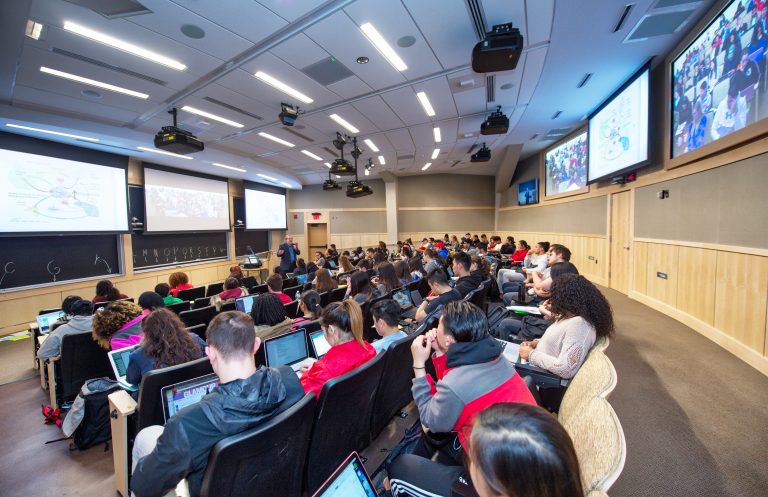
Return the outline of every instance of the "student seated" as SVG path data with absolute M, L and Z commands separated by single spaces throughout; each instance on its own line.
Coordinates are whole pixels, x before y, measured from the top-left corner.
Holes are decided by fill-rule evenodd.
M 581 275 L 568 274 L 558 277 L 553 284 L 549 304 L 549 309 L 555 321 L 546 331 L 541 338 L 520 344 L 520 357 L 528 361 L 534 366 L 547 370 L 563 378 L 572 378 L 578 370 L 598 337 L 609 336 L 615 329 L 610 305 L 603 295 L 591 282 Z
M 282 277 L 278 274 L 273 274 L 268 277 L 266 282 L 269 294 L 275 294 L 284 305 L 293 301 L 291 297 L 282 292 L 283 286 L 283 281 Z
M 242 269 L 239 265 L 234 265 L 229 268 L 230 272 L 228 278 L 234 278 L 238 280 L 238 286 L 242 286 L 244 278 L 245 278 L 243 274 Z
M 517 247 L 512 253 L 512 258 L 513 262 L 523 262 L 531 249 L 531 248 L 525 240 L 521 240 L 517 243 Z
M 415 319 L 421 323 L 430 313 L 435 311 L 439 307 L 444 306 L 450 302 L 461 300 L 462 296 L 459 291 L 450 286 L 447 274 L 441 269 L 436 269 L 427 275 L 427 281 L 434 296 L 428 297 L 422 301 L 415 314 Z
M 223 304 L 234 302 L 238 297 L 248 296 L 248 291 L 240 285 L 240 281 L 233 277 L 228 277 L 224 282 L 223 287 L 223 291 L 215 295 L 210 298 L 210 305 L 215 306 L 216 310 L 220 311 Z
M 361 305 L 370 300 L 379 296 L 378 290 L 374 290 L 371 284 L 369 276 L 366 272 L 359 272 L 354 274 L 349 278 L 346 292 L 345 299 L 351 298 Z
M 141 322 L 145 317 L 140 306 L 128 301 L 119 301 L 111 303 L 95 314 L 92 324 L 92 335 L 94 340 L 103 348 L 107 350 L 116 350 L 138 344 L 142 339 Z
M 123 299 L 127 299 L 129 297 L 119 291 L 110 280 L 105 279 L 98 282 L 96 286 L 96 295 L 92 300 L 93 304 L 98 303 Z
M 168 309 L 157 309 L 141 321 L 141 329 L 144 335 L 139 348 L 130 354 L 126 375 L 127 382 L 137 386 L 141 384 L 143 375 L 153 370 L 185 363 L 203 357 L 206 343 L 195 334 L 188 331 L 178 315 Z
M 568 434 L 556 418 L 542 408 L 523 404 L 498 403 L 480 413 L 476 421 L 469 441 L 470 451 L 468 462 L 468 471 L 475 490 L 480 497 L 537 497 L 541 496 L 580 497 L 584 495 L 580 477 L 580 468 L 573 444 Z
M 71 311 L 71 305 L 80 300 L 85 300 L 81 297 L 76 295 L 69 295 L 62 300 L 61 309 L 65 314 L 64 316 L 58 319 L 54 323 L 50 325 L 49 333 L 53 331 L 59 327 L 65 324 L 70 320 L 72 316 Z
M 379 295 L 385 295 L 394 290 L 402 286 L 401 282 L 397 278 L 394 265 L 389 262 L 385 261 L 379 264 L 377 269 L 378 275 L 372 279 L 372 283 L 376 288 Z
M 454 275 L 459 277 L 454 287 L 458 291 L 462 298 L 475 289 L 483 282 L 483 275 L 475 269 L 473 272 L 471 268 L 472 264 L 471 256 L 464 252 L 457 252 L 453 258 L 453 263 L 452 267 Z
M 37 355 L 38 359 L 46 359 L 60 355 L 61 351 L 61 344 L 64 336 L 82 333 L 89 333 L 92 331 L 93 313 L 94 306 L 90 301 L 79 299 L 73 302 L 67 302 L 65 298 L 65 301 L 62 305 L 62 309 L 71 318 L 66 322 L 47 334 L 47 337 L 38 350 Z
M 156 310 L 160 308 L 164 308 L 165 306 L 163 298 L 158 294 L 152 291 L 143 292 L 139 297 L 137 303 L 142 309 L 142 314 L 147 315 Z
M 423 436 L 412 454 L 402 455 L 393 462 L 389 472 L 393 496 L 413 490 L 409 495 L 451 495 L 450 489 L 454 479 L 461 473 L 462 447 L 467 451 L 467 443 L 475 418 L 484 409 L 498 402 L 516 402 L 536 405 L 532 395 L 512 364 L 503 356 L 501 343 L 489 335 L 486 317 L 480 309 L 468 302 L 456 301 L 445 306 L 437 328 L 414 340 L 412 347 L 414 378 L 412 388 L 413 397 L 419 412 L 421 424 L 429 431 L 431 439 L 441 441 L 439 452 Z M 453 466 L 453 478 L 445 478 L 448 469 L 438 472 L 439 478 L 432 474 L 413 470 L 430 460 L 437 453 L 446 466 Z M 431 354 L 436 373 L 437 383 L 425 372 L 425 365 Z
M 300 328 L 305 324 L 320 319 L 322 308 L 320 304 L 321 300 L 320 294 L 314 290 L 307 290 L 301 294 L 298 306 L 298 310 L 302 315 L 293 320 L 292 329 Z
M 259 338 L 264 339 L 281 334 L 290 330 L 292 325 L 292 319 L 287 316 L 284 305 L 280 300 L 276 294 L 270 293 L 257 295 L 253 302 L 251 312 L 251 316 L 255 324 L 255 330 L 256 334 Z
M 398 279 L 402 286 L 406 285 L 412 281 L 410 275 L 409 270 L 408 259 L 402 259 L 395 262 L 394 267 L 396 275 Z
M 189 279 L 187 274 L 183 272 L 174 272 L 169 276 L 169 280 L 170 292 L 174 297 L 177 297 L 179 291 L 194 288 L 194 286 L 189 283 Z
M 316 251 L 315 254 L 315 261 L 314 259 L 315 265 L 319 268 L 324 268 L 326 265 L 326 260 L 323 255 L 324 254 L 320 251 Z
M 328 292 L 338 287 L 337 281 L 332 278 L 330 273 L 328 269 L 323 268 L 316 270 L 314 279 L 312 282 L 313 288 L 319 293 L 323 293 Z
M 501 246 L 495 248 L 502 254 L 513 254 L 515 251 L 515 244 L 514 237 L 508 236 L 505 241 Z
M 296 267 L 293 272 L 294 276 L 299 275 L 307 274 L 307 265 L 304 259 L 302 258 L 298 258 L 296 262 Z
M 415 281 L 422 279 L 426 275 L 426 271 L 422 263 L 421 258 L 413 257 L 408 260 L 408 267 L 410 274 L 410 280 Z
M 528 281 L 527 273 L 532 272 L 543 272 L 547 266 L 547 258 L 546 254 L 549 249 L 549 242 L 539 242 L 534 247 L 526 256 L 524 262 L 524 266 L 521 272 L 511 269 L 500 269 L 497 275 L 497 283 L 501 291 L 508 292 L 505 288 L 506 283 L 514 282 L 518 283 Z
M 163 301 L 166 306 L 173 304 L 180 303 L 184 301 L 176 297 L 170 293 L 170 286 L 166 283 L 160 283 L 155 286 L 154 291 L 163 298 Z
M 371 307 L 371 311 L 376 331 L 382 338 L 371 343 L 377 353 L 387 350 L 398 340 L 407 336 L 407 334 L 399 329 L 399 324 L 401 312 L 400 305 L 392 299 L 385 299 L 376 303 Z
M 196 404 L 189 406 L 170 419 L 164 426 L 150 426 L 138 433 L 133 446 L 131 490 L 136 497 L 160 496 L 173 489 L 182 479 L 186 478 L 191 496 L 199 496 L 210 451 L 218 441 L 255 427 L 295 404 L 304 394 L 297 377 L 290 367 L 280 366 L 276 368 L 256 367 L 254 356 L 262 341 L 253 334 L 253 322 L 248 315 L 235 311 L 218 314 L 207 328 L 208 343 L 205 352 L 221 384 Z
M 313 392 L 318 398 L 325 383 L 330 380 L 355 369 L 367 362 L 376 355 L 376 350 L 369 344 L 363 340 L 363 320 L 362 311 L 359 304 L 351 299 L 331 303 L 322 311 L 321 322 L 324 335 L 331 347 L 323 357 L 309 366 L 302 367 L 301 383 L 305 392 Z
M 351 263 L 348 255 L 341 255 L 339 259 L 339 275 L 352 272 L 354 268 Z
M 548 298 L 552 282 L 551 273 L 553 265 L 559 264 L 570 260 L 571 254 L 570 250 L 565 246 L 558 244 L 552 244 L 546 254 L 547 260 L 547 267 L 542 271 L 529 271 L 528 274 L 531 278 L 531 282 L 524 285 L 528 289 L 528 294 L 543 298 Z M 507 305 L 512 305 L 512 300 L 518 300 L 520 288 L 524 283 L 514 281 L 505 284 L 503 289 L 505 293 L 503 299 Z

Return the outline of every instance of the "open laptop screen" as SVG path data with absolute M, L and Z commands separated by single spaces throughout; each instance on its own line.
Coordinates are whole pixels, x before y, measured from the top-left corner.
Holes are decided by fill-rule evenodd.
M 304 328 L 276 337 L 265 340 L 265 353 L 266 365 L 269 367 L 274 367 L 282 365 L 290 365 L 308 358 L 308 354 L 306 340 L 306 333 Z
M 197 403 L 206 395 L 219 385 L 219 377 L 212 373 L 207 375 L 164 387 L 161 389 L 161 393 L 164 413 L 164 418 L 166 422 L 184 408 Z
M 238 311 L 243 312 L 250 315 L 253 304 L 254 298 L 255 300 L 256 295 L 247 295 L 249 296 L 242 297 L 235 300 L 235 306 Z
M 109 352 L 109 356 L 115 375 L 118 380 L 124 379 L 127 369 L 131 353 L 135 351 L 140 345 L 133 346 Z
M 378 497 L 369 478 L 357 453 L 353 452 L 324 484 L 312 497 Z
M 331 347 L 326 338 L 322 330 L 319 330 L 314 332 L 310 333 L 310 337 L 315 354 L 316 358 L 319 359 L 323 357 L 328 351 Z
M 403 309 L 409 308 L 414 306 L 410 293 L 407 289 L 404 289 L 393 292 L 392 297 L 400 306 Z
M 65 317 L 66 313 L 63 311 L 56 311 L 54 312 L 48 313 L 37 316 L 36 320 L 37 320 L 39 330 L 41 334 L 48 333 L 52 324 L 58 320 Z

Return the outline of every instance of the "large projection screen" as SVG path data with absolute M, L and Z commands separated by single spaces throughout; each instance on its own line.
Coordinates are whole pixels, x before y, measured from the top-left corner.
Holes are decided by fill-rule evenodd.
M 0 233 L 8 234 L 21 233 L 89 233 L 126 232 L 128 228 L 126 169 L 8 150 L 0 150 Z
M 225 179 L 218 180 L 144 167 L 145 191 L 145 232 L 152 232 L 228 231 L 229 227 L 228 186 Z
M 273 193 L 252 189 L 245 187 L 245 194 L 246 218 L 246 230 L 261 230 L 272 229 L 283 230 L 287 229 L 286 206 L 286 198 L 284 194 Z

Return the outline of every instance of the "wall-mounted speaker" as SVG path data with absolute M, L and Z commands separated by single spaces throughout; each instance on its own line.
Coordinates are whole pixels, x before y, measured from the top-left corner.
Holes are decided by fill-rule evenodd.
M 131 229 L 137 231 L 143 231 L 144 227 L 145 212 L 144 193 L 144 188 L 139 185 L 128 185 L 129 207 L 129 218 Z
M 233 227 L 236 229 L 245 229 L 245 202 L 244 198 L 233 197 Z

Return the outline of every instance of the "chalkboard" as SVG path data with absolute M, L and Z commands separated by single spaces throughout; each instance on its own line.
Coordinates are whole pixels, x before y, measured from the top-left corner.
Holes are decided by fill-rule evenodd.
M 132 235 L 133 265 L 134 269 L 142 269 L 215 260 L 228 259 L 228 232 L 214 233 L 186 233 L 164 234 L 145 234 L 135 231 Z
M 121 266 L 119 256 L 119 237 L 115 235 L 59 235 L 55 236 L 5 237 L 0 238 L 0 291 L 36 285 L 43 285 L 81 279 L 115 276 L 121 273 Z
M 265 230 L 247 231 L 236 229 L 235 232 L 235 254 L 237 257 L 255 254 L 261 252 L 265 252 L 269 250 L 269 231 Z

